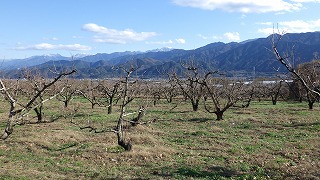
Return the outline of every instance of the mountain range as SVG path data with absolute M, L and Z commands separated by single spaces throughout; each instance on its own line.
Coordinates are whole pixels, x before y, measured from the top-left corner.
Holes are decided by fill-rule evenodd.
M 269 76 L 278 72 L 275 69 L 281 72 L 285 71 L 284 67 L 277 61 L 271 49 L 273 38 L 277 39 L 280 35 L 271 35 L 264 38 L 253 39 L 237 43 L 237 42 L 226 43 L 218 42 L 213 43 L 192 50 L 174 49 L 161 49 L 144 52 L 133 52 L 129 51 L 123 52 L 117 52 L 109 54 L 105 53 L 100 53 L 93 55 L 82 55 L 70 57 L 65 57 L 58 54 L 52 55 L 34 56 L 29 58 L 3 61 L 0 68 L 4 77 L 16 78 L 21 76 L 21 72 L 27 69 L 35 69 L 44 73 L 50 69 L 61 71 L 67 69 L 76 68 L 77 72 L 73 77 L 80 78 L 97 78 L 118 77 L 122 72 L 117 67 L 125 67 L 129 68 L 133 66 L 137 68 L 134 75 L 147 78 L 152 78 L 164 76 L 168 73 L 175 72 L 181 75 L 185 70 L 185 66 L 194 66 L 203 72 L 217 70 L 224 73 L 228 76 L 241 76 L 245 77 L 254 76 Z M 289 56 L 294 61 L 290 63 L 295 65 L 313 60 L 318 57 L 320 50 L 320 32 L 310 32 L 308 33 L 289 33 L 284 35 L 278 44 L 278 51 Z

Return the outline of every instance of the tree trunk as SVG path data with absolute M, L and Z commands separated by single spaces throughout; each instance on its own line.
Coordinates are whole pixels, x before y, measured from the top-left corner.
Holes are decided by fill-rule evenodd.
M 37 123 L 40 123 L 42 120 L 42 107 L 41 106 L 39 107 L 34 109 L 35 113 L 36 111 L 37 119 Z
M 246 103 L 241 106 L 244 108 L 248 108 L 250 104 L 251 100 L 250 98 Z
M 154 95 L 153 100 L 153 104 L 155 107 L 157 103 L 160 99 L 160 96 L 158 95 Z
M 192 105 L 193 111 L 198 111 L 199 100 L 194 100 L 196 101 L 192 100 Z
M 12 135 L 13 129 L 13 117 L 9 117 L 9 119 L 8 119 L 6 127 L 1 137 L 2 141 L 3 140 L 7 139 L 10 135 L 11 133 Z
M 144 117 L 145 113 L 145 109 L 142 105 L 139 109 L 138 116 L 132 120 L 131 124 L 132 126 L 136 126 L 138 124 L 138 120 L 139 121 Z
M 111 114 L 113 109 L 113 98 L 114 100 L 113 96 L 109 96 L 109 103 L 108 110 L 108 114 Z
M 108 109 L 108 114 L 111 114 L 112 112 L 112 107 L 113 109 L 112 104 L 109 104 Z
M 117 128 L 118 132 L 117 133 L 118 145 L 119 145 L 125 149 L 126 151 L 130 151 L 132 149 L 132 145 L 128 142 L 127 144 L 125 141 L 123 129 L 123 120 L 120 118 L 119 117 Z
M 311 111 L 313 108 L 314 102 L 316 101 L 313 101 L 309 100 L 308 102 L 308 106 Z
M 198 104 L 192 104 L 193 111 L 197 111 L 198 109 Z
M 218 120 L 223 120 L 223 113 L 225 112 L 221 111 L 216 111 L 218 112 L 215 112 L 217 118 L 215 119 L 217 120 L 220 121 Z
M 275 105 L 276 105 L 277 102 L 277 98 L 276 97 L 272 97 L 272 104 Z
M 64 101 L 64 107 L 67 108 L 68 106 L 68 101 Z
M 125 149 L 126 151 L 130 151 L 132 149 L 132 145 L 129 143 L 125 143 L 123 140 L 119 140 L 118 138 L 118 145 L 119 145 Z

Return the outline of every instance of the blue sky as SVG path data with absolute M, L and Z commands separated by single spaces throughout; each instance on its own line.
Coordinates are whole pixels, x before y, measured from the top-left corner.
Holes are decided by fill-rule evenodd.
M 51 54 L 58 53 L 65 56 L 70 56 L 82 53 L 86 54 L 107 53 L 127 51 L 143 51 L 166 47 L 185 49 L 194 49 L 213 42 L 238 42 L 250 39 L 269 36 L 273 31 L 273 26 L 278 26 L 280 30 L 289 33 L 320 31 L 320 0 L 208 0 L 1 0 L 0 5 L 0 59 L 26 58 L 34 55 Z

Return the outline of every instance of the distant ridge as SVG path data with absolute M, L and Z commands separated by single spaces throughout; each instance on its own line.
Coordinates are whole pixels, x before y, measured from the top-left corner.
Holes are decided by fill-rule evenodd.
M 253 74 L 263 76 L 267 76 L 275 73 L 274 68 L 284 72 L 284 68 L 277 62 L 271 49 L 272 34 L 268 37 L 248 40 L 238 43 L 234 42 L 230 43 L 216 42 L 193 50 L 173 49 L 161 49 L 142 52 L 129 52 L 101 53 L 86 56 L 73 59 L 57 55 L 51 57 L 47 56 L 36 56 L 24 59 L 14 60 L 2 62 L 1 68 L 5 77 L 16 77 L 19 72 L 18 68 L 22 68 L 21 64 L 26 68 L 36 68 L 42 71 L 45 71 L 52 66 L 59 67 L 60 69 L 71 68 L 75 68 L 79 71 L 74 77 L 81 78 L 103 78 L 116 76 L 121 72 L 115 72 L 112 67 L 117 66 L 133 66 L 138 67 L 135 75 L 147 78 L 161 77 L 173 71 L 183 73 L 183 69 L 181 64 L 192 64 L 196 66 L 204 72 L 211 70 L 218 70 L 225 73 L 229 76 L 249 76 Z M 290 52 L 294 60 L 295 65 L 313 60 L 320 52 L 320 32 L 310 32 L 308 33 L 289 33 L 284 35 L 278 47 L 279 52 Z

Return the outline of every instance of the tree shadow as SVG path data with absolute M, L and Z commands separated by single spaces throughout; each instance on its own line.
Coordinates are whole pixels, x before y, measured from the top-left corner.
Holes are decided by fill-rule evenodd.
M 160 176 L 164 178 L 169 178 L 175 176 L 182 177 L 180 176 L 195 178 L 208 178 L 217 179 L 224 178 L 237 177 L 242 175 L 242 174 L 234 170 L 219 166 L 214 166 L 205 171 L 197 169 L 199 168 L 186 167 L 182 167 L 175 170 L 170 168 L 166 168 L 159 172 L 156 171 L 152 174 Z
M 320 121 L 316 121 L 318 122 L 306 123 L 295 123 L 287 125 L 284 125 L 284 127 L 294 127 L 292 128 L 296 127 L 300 127 L 309 126 L 307 127 L 314 126 L 319 126 L 320 125 Z
M 180 114 L 189 113 L 193 111 L 183 110 L 178 110 L 176 111 L 172 111 L 169 113 L 176 114 Z
M 59 119 L 63 117 L 62 115 L 58 116 L 53 116 L 40 121 L 36 121 L 36 119 L 31 119 L 33 120 L 23 122 L 21 123 L 17 123 L 17 125 L 33 124 L 43 124 L 52 123 L 59 120 Z
M 240 174 L 233 170 L 225 168 L 225 167 L 218 166 L 214 166 L 214 167 L 209 168 L 209 171 L 200 171 L 189 167 L 179 168 L 176 173 L 184 176 L 197 178 L 214 177 L 231 177 L 235 176 L 240 175 Z
M 209 170 L 220 176 L 226 177 L 230 177 L 242 175 L 242 174 L 234 170 L 219 166 L 214 166 L 208 169 L 211 169 Z
M 189 122 L 193 122 L 202 123 L 209 121 L 215 121 L 211 118 L 191 118 L 193 119 L 188 119 Z

